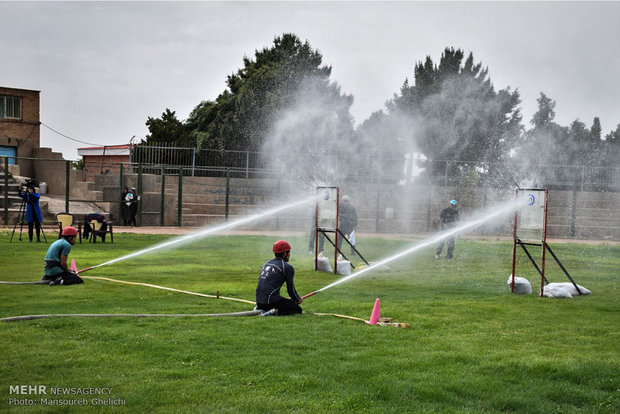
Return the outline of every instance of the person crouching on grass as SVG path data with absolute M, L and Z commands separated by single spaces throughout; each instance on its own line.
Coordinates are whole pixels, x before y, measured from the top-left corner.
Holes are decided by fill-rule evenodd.
M 256 290 L 256 309 L 267 311 L 274 309 L 276 310 L 272 314 L 284 315 L 301 314 L 303 309 L 299 306 L 303 301 L 296 291 L 294 284 L 294 275 L 295 271 L 293 266 L 289 264 L 291 245 L 286 241 L 280 240 L 274 243 L 273 248 L 275 258 L 268 261 L 262 267 Z M 280 289 L 285 282 L 286 284 L 288 293 L 291 299 L 284 298 L 280 294 Z
M 83 284 L 83 280 L 74 272 L 67 267 L 67 260 L 72 246 L 75 244 L 78 233 L 77 229 L 69 226 L 64 228 L 61 234 L 62 237 L 50 245 L 45 257 L 44 264 L 44 275 L 41 281 L 49 281 L 50 286 L 59 285 Z

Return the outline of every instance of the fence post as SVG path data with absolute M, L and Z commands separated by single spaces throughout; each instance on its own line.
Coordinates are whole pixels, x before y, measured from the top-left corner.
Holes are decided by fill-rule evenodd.
M 9 163 L 9 159 L 8 157 L 4 157 L 4 208 L 3 217 L 4 225 L 8 225 L 8 185 Z
M 431 210 L 432 190 L 433 192 L 432 186 L 432 182 L 429 182 L 428 188 L 427 205 L 427 232 L 431 231 L 432 222 L 431 215 Z
M 245 176 L 246 180 L 249 176 L 249 151 L 246 151 L 246 178 Z
M 122 192 L 122 191 L 124 187 L 124 167 L 122 163 L 120 164 L 119 175 L 119 193 Z
M 69 209 L 70 187 L 70 179 L 71 161 L 68 160 L 64 163 L 66 163 L 65 186 L 65 212 L 69 213 Z
M 183 192 L 182 188 L 183 182 L 183 169 L 180 165 L 178 171 L 178 203 L 177 208 L 178 212 L 177 216 L 177 222 L 179 227 L 182 227 L 182 196 Z
M 137 179 L 138 200 L 137 223 L 138 226 L 142 226 L 142 200 L 143 196 L 142 185 L 142 179 L 143 169 L 142 162 L 140 162 L 138 166 L 138 175 Z
M 376 197 L 376 208 L 375 227 L 375 232 L 379 233 L 380 217 L 380 186 L 376 186 L 377 190 Z
M 228 167 L 226 170 L 226 183 L 225 204 L 225 222 L 228 222 L 229 212 L 229 206 L 230 186 L 230 170 Z
M 572 238 L 575 238 L 576 234 L 576 216 L 577 194 L 577 186 L 573 185 L 572 197 L 571 208 L 570 229 L 570 234 Z
M 164 226 L 164 219 L 165 197 L 165 166 L 161 166 L 161 191 L 160 212 L 160 226 Z
M 192 168 L 192 178 L 195 174 L 195 170 L 196 154 L 196 147 L 194 147 L 193 150 Z

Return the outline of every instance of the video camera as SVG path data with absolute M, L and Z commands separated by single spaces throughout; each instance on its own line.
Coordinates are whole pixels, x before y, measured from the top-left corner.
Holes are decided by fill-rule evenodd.
M 22 184 L 21 182 L 21 186 L 27 188 L 25 189 L 30 189 L 35 190 L 36 186 L 36 183 L 31 179 L 26 179 Z

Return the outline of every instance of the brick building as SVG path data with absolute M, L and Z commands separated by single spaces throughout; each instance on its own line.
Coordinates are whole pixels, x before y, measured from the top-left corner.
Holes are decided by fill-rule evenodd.
M 111 145 L 113 146 L 94 147 L 78 148 L 78 155 L 82 156 L 86 181 L 94 181 L 94 176 L 101 174 L 118 174 L 120 170 L 120 163 L 128 164 L 130 160 L 131 145 Z
M 35 176 L 33 161 L 25 158 L 35 157 L 34 153 L 40 146 L 40 91 L 4 87 L 0 87 L 0 156 L 9 156 L 10 171 L 14 174 L 25 176 Z

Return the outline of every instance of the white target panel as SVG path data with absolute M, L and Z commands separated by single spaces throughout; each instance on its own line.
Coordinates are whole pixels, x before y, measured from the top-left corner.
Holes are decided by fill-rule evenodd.
M 546 190 L 531 189 L 529 190 L 517 190 L 517 197 L 526 197 L 526 205 L 518 210 L 517 217 L 517 221 L 516 236 L 523 241 L 527 241 L 540 242 L 544 239 L 546 207 L 546 198 L 547 194 Z
M 338 187 L 316 187 L 317 197 L 317 223 L 318 227 L 325 230 L 334 231 L 336 230 L 336 222 L 338 210 Z

